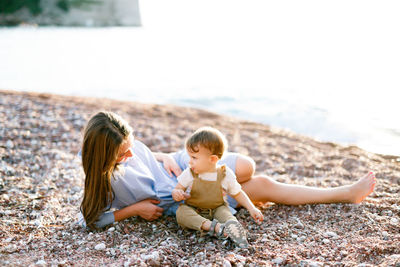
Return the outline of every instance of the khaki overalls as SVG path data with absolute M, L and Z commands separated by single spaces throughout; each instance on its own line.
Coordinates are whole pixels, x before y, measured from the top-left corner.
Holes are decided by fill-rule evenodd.
M 226 172 L 225 165 L 224 165 L 217 168 L 217 181 L 207 181 L 203 180 L 196 174 L 192 170 L 193 182 L 191 192 L 190 191 L 191 197 L 185 201 L 185 204 L 181 204 L 176 212 L 176 216 L 178 224 L 184 227 L 201 231 L 201 226 L 205 221 L 215 219 L 222 223 L 226 222 L 228 220 L 238 220 L 232 214 L 227 203 L 225 203 L 223 196 L 223 190 L 221 184 Z

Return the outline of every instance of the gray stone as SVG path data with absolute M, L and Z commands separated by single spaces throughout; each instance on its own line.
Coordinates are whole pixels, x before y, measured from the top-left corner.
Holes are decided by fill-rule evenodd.
M 39 265 L 46 265 L 46 261 L 42 260 L 39 260 L 34 264 Z
M 279 265 L 283 263 L 284 261 L 284 259 L 279 257 L 278 257 L 274 259 L 273 258 L 272 262 Z
M 338 238 L 338 236 L 335 232 L 331 231 L 327 231 L 329 232 L 325 232 L 324 236 L 326 237 L 337 238 Z
M 322 242 L 325 244 L 329 244 L 330 242 L 330 240 L 325 238 L 324 240 L 323 238 Z
M 6 147 L 9 149 L 13 148 L 14 147 L 14 143 L 10 140 L 9 139 L 6 143 Z
M 299 221 L 298 223 L 293 226 L 298 229 L 303 229 L 304 227 L 304 225 Z
M 100 243 L 96 245 L 95 248 L 97 250 L 103 250 L 107 247 L 106 246 L 104 243 Z

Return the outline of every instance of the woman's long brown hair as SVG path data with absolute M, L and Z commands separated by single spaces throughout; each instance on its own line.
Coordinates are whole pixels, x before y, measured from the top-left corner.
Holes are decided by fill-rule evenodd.
M 82 150 L 82 163 L 85 175 L 85 179 L 84 196 L 80 208 L 88 227 L 94 229 L 96 228 L 95 223 L 103 212 L 108 209 L 113 199 L 113 193 L 111 185 L 111 176 L 116 167 L 119 149 L 121 145 L 128 137 L 132 132 L 130 126 L 121 118 L 117 115 L 111 112 L 99 112 L 90 119 L 85 129 Z

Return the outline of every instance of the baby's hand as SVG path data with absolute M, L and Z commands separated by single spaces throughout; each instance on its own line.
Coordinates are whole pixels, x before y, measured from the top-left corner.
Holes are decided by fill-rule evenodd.
M 251 216 L 256 222 L 258 224 L 260 224 L 263 220 L 264 218 L 262 212 L 258 209 L 254 207 L 253 209 L 249 210 L 249 212 Z
M 184 190 L 178 189 L 174 189 L 172 192 L 172 196 L 174 200 L 178 202 L 179 201 L 185 200 L 189 198 L 191 196 L 183 191 Z

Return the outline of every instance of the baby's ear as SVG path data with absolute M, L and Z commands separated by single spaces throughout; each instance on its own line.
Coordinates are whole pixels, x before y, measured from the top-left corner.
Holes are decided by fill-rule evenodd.
M 219 159 L 217 155 L 211 155 L 210 160 L 211 158 L 212 163 L 214 163 L 218 162 Z

